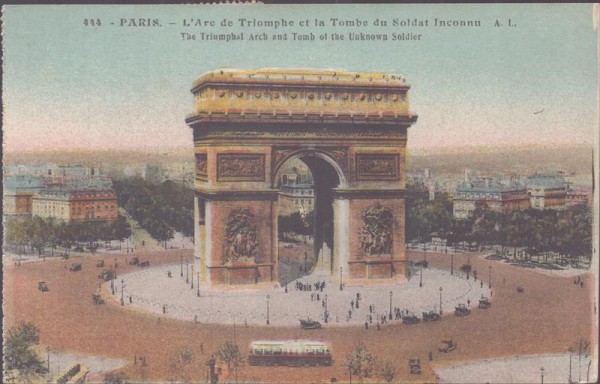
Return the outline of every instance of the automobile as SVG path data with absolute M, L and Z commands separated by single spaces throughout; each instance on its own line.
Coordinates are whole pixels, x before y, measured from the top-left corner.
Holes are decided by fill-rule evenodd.
M 104 267 L 105 265 L 104 261 L 105 260 L 102 259 L 98 260 L 98 261 L 96 265 L 96 267 Z
M 422 318 L 424 322 L 433 321 L 437 321 L 441 319 L 441 315 L 437 312 L 433 311 L 426 311 L 422 312 Z
M 319 329 L 321 328 L 321 324 L 318 321 L 310 319 L 304 320 L 300 319 L 300 327 L 303 329 Z
M 467 308 L 464 304 L 460 304 L 456 307 L 455 308 L 455 315 L 458 316 L 466 316 L 470 314 L 471 312 L 471 310 Z
M 81 263 L 74 263 L 69 267 L 69 271 L 75 272 L 77 271 L 81 271 L 82 269 Z
M 517 292 L 520 293 L 524 293 L 524 288 L 522 287 L 517 287 Z
M 428 266 L 429 262 L 425 260 L 421 260 L 421 261 L 416 262 L 414 265 L 418 267 L 422 266 L 424 268 L 428 268 Z
M 421 374 L 421 370 L 420 359 L 409 359 L 409 363 L 410 373 L 413 374 Z
M 471 265 L 469 264 L 463 264 L 460 269 L 464 272 L 470 272 L 471 270 Z
M 44 281 L 39 281 L 38 285 L 38 289 L 42 292 L 46 292 L 50 290 L 49 289 L 47 283 Z
M 491 303 L 487 297 L 482 296 L 479 301 L 479 308 L 482 309 L 487 309 L 491 307 Z
M 290 243 L 285 243 L 284 248 L 290 249 L 294 247 L 294 244 Z
M 150 262 L 147 260 L 145 260 L 138 263 L 139 267 L 146 267 L 150 266 Z
M 452 338 L 447 338 L 449 339 L 445 339 L 441 340 L 440 346 L 438 349 L 439 352 L 446 353 L 452 352 L 456 348 L 457 344 L 454 342 Z
M 417 316 L 410 314 L 412 315 L 403 316 L 402 319 L 402 323 L 405 324 L 409 325 L 412 324 L 416 324 L 420 322 L 420 320 Z
M 106 281 L 110 281 L 114 276 L 114 270 L 110 269 L 104 269 L 99 273 L 98 278 L 103 280 Z
M 105 304 L 105 302 L 104 300 L 99 293 L 95 293 L 91 295 L 93 296 L 92 297 L 94 304 L 98 305 Z
M 139 263 L 139 258 L 137 257 L 132 258 L 129 262 L 130 265 L 138 265 Z

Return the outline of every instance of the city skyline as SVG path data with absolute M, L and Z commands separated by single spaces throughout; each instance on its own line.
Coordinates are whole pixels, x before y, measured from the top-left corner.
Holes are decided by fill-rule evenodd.
M 350 42 L 252 42 L 252 56 L 248 55 L 249 42 L 185 42 L 179 36 L 182 20 L 191 17 L 220 20 L 230 14 L 224 8 L 163 6 L 119 7 L 6 7 L 3 18 L 5 40 L 4 85 L 4 150 L 10 152 L 55 149 L 121 149 L 169 147 L 191 147 L 192 134 L 185 124 L 184 116 L 192 110 L 193 98 L 189 91 L 193 80 L 204 72 L 218 68 L 306 67 L 343 68 L 352 71 L 377 71 L 403 74 L 411 86 L 411 109 L 420 116 L 417 124 L 409 129 L 408 149 L 449 148 L 454 146 L 592 144 L 597 120 L 597 72 L 596 33 L 592 27 L 592 5 L 462 6 L 447 8 L 436 6 L 300 7 L 289 17 L 289 8 L 268 7 L 240 7 L 240 17 L 252 18 L 263 17 L 266 9 L 270 18 L 328 18 L 335 9 L 335 17 L 353 20 L 382 18 L 417 19 L 480 19 L 482 27 L 467 29 L 410 28 L 425 35 L 419 42 L 357 44 Z M 165 23 L 172 20 L 179 26 L 156 29 L 90 28 L 82 25 L 90 10 L 105 20 L 134 17 L 160 18 Z M 494 27 L 495 20 L 509 20 L 518 25 L 513 29 Z M 390 27 L 386 31 L 409 31 Z

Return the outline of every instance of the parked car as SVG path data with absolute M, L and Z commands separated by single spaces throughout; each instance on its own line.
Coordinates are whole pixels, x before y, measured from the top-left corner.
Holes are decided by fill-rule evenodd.
M 69 267 L 69 271 L 73 272 L 80 271 L 82 270 L 82 266 L 81 263 L 74 263 Z
M 321 326 L 320 322 L 311 319 L 305 320 L 300 319 L 300 327 L 303 329 L 319 329 L 322 327 Z
M 455 308 L 455 315 L 458 316 L 466 316 L 470 314 L 471 312 L 471 310 L 467 308 L 464 304 L 460 304 L 456 307 Z
M 487 297 L 483 297 L 483 295 L 479 301 L 479 308 L 482 309 L 487 309 L 491 307 L 491 303 Z
M 412 324 L 416 324 L 420 322 L 420 320 L 417 316 L 413 315 L 408 315 L 403 317 L 402 318 L 402 323 L 405 324 L 409 325 Z
M 437 312 L 433 311 L 425 311 L 422 313 L 422 317 L 424 322 L 433 321 L 437 321 L 441 319 L 441 315 Z
M 47 283 L 44 281 L 39 281 L 38 285 L 38 289 L 42 292 L 46 292 L 50 290 L 49 289 Z
M 96 267 L 104 267 L 105 265 L 104 261 L 105 260 L 102 259 L 98 260 L 98 261 L 96 265 Z
M 438 351 L 444 353 L 448 353 L 456 349 L 456 343 L 452 340 L 454 339 L 448 338 L 450 339 L 444 339 L 442 340 L 439 348 L 438 347 Z

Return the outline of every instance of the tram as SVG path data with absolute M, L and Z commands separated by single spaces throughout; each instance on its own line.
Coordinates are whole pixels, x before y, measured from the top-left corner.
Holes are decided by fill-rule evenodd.
M 262 365 L 303 366 L 329 366 L 333 363 L 329 347 L 326 343 L 315 341 L 305 340 L 271 341 L 264 341 L 255 341 L 250 344 L 250 350 L 248 356 L 248 363 L 255 366 Z

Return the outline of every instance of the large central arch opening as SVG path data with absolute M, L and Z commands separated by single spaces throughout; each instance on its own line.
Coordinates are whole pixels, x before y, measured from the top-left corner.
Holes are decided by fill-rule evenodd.
M 333 161 L 324 154 L 305 154 L 301 153 L 288 159 L 277 171 L 275 180 L 280 191 L 278 202 L 279 209 L 278 226 L 279 280 L 283 285 L 317 270 L 328 274 L 332 273 L 334 242 L 334 208 L 333 203 L 334 189 L 341 185 L 340 172 Z

